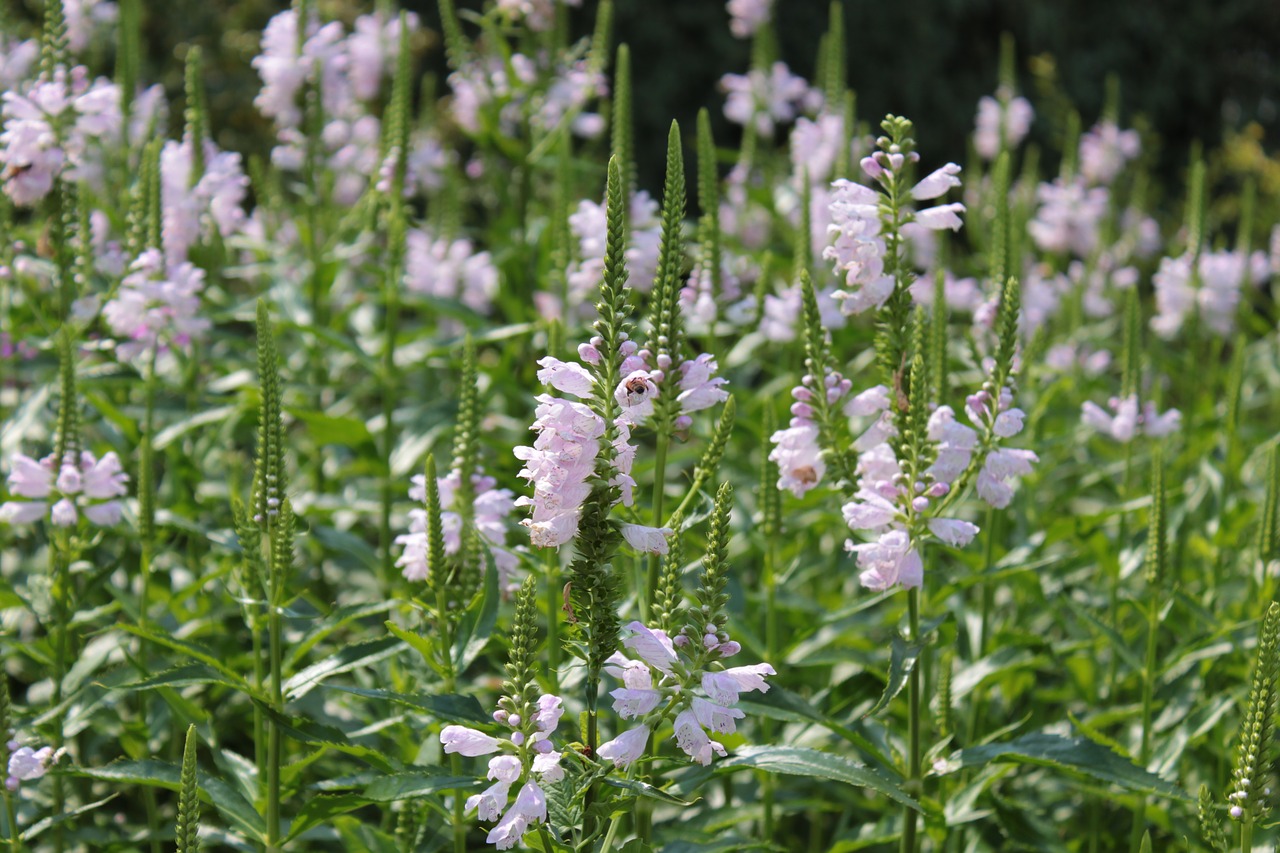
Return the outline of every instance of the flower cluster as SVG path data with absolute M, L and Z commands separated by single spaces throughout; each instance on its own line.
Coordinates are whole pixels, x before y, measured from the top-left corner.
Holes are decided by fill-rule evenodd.
M 607 235 L 606 209 L 603 205 L 590 200 L 582 200 L 574 213 L 569 216 L 570 231 L 577 241 L 577 261 L 567 270 L 568 304 L 590 308 L 593 294 L 603 275 Z M 643 292 L 651 291 L 656 275 L 660 248 L 661 224 L 658 218 L 658 205 L 645 190 L 631 196 L 628 219 L 628 244 L 625 256 L 629 272 L 628 283 L 633 289 Z
M 456 299 L 477 313 L 488 313 L 499 290 L 500 282 L 499 273 L 488 251 L 477 251 L 468 238 L 453 239 L 437 238 L 422 229 L 411 229 L 407 235 L 404 286 L 411 292 L 442 299 Z
M 1150 323 L 1152 330 L 1163 339 L 1170 339 L 1180 330 L 1190 315 L 1197 313 L 1202 323 L 1219 336 L 1229 334 L 1235 329 L 1237 311 L 1246 281 L 1258 284 L 1269 278 L 1270 268 L 1266 254 L 1258 251 L 1247 257 L 1241 251 L 1202 252 L 1197 263 L 1189 254 L 1174 258 L 1163 258 L 1153 280 L 1155 291 L 1156 313 Z
M 1006 386 L 996 395 L 989 380 L 981 390 L 966 399 L 965 413 L 973 427 L 961 423 L 950 405 L 932 406 L 923 440 L 910 440 L 901 434 L 888 388 L 878 385 L 851 398 L 845 409 L 845 414 L 875 418 L 853 445 L 859 451 L 857 491 L 842 511 L 848 527 L 876 536 L 875 541 L 864 543 L 846 542 L 846 548 L 857 556 L 862 585 L 875 591 L 895 586 L 916 587 L 923 583 L 923 566 L 918 546 L 928 535 L 953 547 L 965 547 L 979 531 L 976 525 L 948 514 L 976 470 L 976 493 L 997 509 L 1007 506 L 1013 495 L 1012 481 L 1029 473 L 1037 457 L 1032 451 L 999 447 L 998 443 L 1022 431 L 1025 413 L 1012 406 L 1012 390 Z
M 478 472 L 471 475 L 473 521 L 491 552 L 499 577 L 499 586 L 507 591 L 517 586 L 514 579 L 519 563 L 518 557 L 507 548 L 507 521 L 514 507 L 514 495 L 509 489 L 499 489 L 495 478 Z M 426 510 L 420 507 L 410 511 L 410 531 L 395 538 L 395 542 L 405 548 L 396 564 L 408 581 L 425 581 L 429 576 L 428 518 Z M 444 551 L 447 556 L 457 554 L 462 548 L 462 517 L 456 510 L 448 508 L 456 505 L 461 484 L 461 472 L 455 468 L 447 476 L 436 478 L 440 501 Z M 412 477 L 409 497 L 422 505 L 427 500 L 425 474 Z
M 713 753 L 725 756 L 725 748 L 707 733 L 732 734 L 736 728 L 735 721 L 746 715 L 736 706 L 742 692 L 769 691 L 764 677 L 777 674 L 768 663 L 726 668 L 722 662 L 742 649 L 724 630 L 712 624 L 697 636 L 690 636 L 695 631 L 688 625 L 673 639 L 662 629 L 651 629 L 636 620 L 627 626 L 631 633 L 622 643 L 635 657 L 614 653 L 605 671 L 622 681 L 623 686 L 612 691 L 613 708 L 621 719 L 638 721 L 633 727 L 598 747 L 599 756 L 624 769 L 643 756 L 650 735 L 664 720 L 673 715 L 674 737 L 679 748 L 693 760 L 705 766 L 711 763 Z
M 570 130 L 579 137 L 595 138 L 603 132 L 605 125 L 603 117 L 586 109 L 592 101 L 608 94 L 607 81 L 600 71 L 583 59 L 555 63 L 544 53 L 532 57 L 515 52 L 506 63 L 499 57 L 478 57 L 450 75 L 449 82 L 453 94 L 451 112 L 454 122 L 468 134 L 479 135 L 487 129 L 515 135 L 524 119 L 540 129 L 549 130 L 568 118 Z
M 495 784 L 466 800 L 466 810 L 476 810 L 481 820 L 498 821 L 487 836 L 487 842 L 502 850 L 513 848 L 531 825 L 547 821 L 546 795 L 539 783 L 552 784 L 564 779 L 564 770 L 560 767 L 561 753 L 556 751 L 550 739 L 563 713 L 562 700 L 556 696 L 544 693 L 537 701 L 536 709 L 529 719 L 522 719 L 512 701 L 504 696 L 493 716 L 496 722 L 512 729 L 507 738 L 497 738 L 474 729 L 458 725 L 445 726 L 439 735 L 445 753 L 472 757 L 497 754 L 488 763 L 488 777 Z M 511 787 L 519 785 L 514 804 L 507 808 Z
M 204 285 L 204 271 L 187 262 L 169 263 L 158 249 L 146 249 L 131 266 L 114 298 L 103 307 L 103 316 L 113 332 L 124 341 L 117 347 L 121 360 L 130 360 L 149 352 L 165 353 L 169 347 L 186 348 L 194 337 L 207 331 L 212 323 L 200 313 L 200 295 Z
M 761 26 L 770 23 L 772 12 L 773 0 L 728 0 L 726 7 L 731 17 L 730 24 L 730 29 L 733 35 L 740 39 L 746 39 L 754 35 Z
M 1079 161 L 1081 174 L 1089 184 L 1110 185 L 1128 161 L 1134 160 L 1140 154 L 1141 142 L 1137 130 L 1121 130 L 1114 121 L 1104 120 L 1081 136 L 1079 146 Z
M 55 181 L 65 173 L 72 180 L 98 185 L 102 168 L 103 152 L 100 143 L 117 139 L 122 129 L 119 88 L 102 77 L 91 83 L 86 67 L 77 66 L 69 71 L 59 66 L 51 78 L 38 81 L 24 95 L 13 89 L 3 94 L 4 131 L 0 135 L 0 162 L 4 167 L 4 190 L 17 205 L 32 205 L 51 191 Z
M 186 260 L 189 248 L 201 239 L 209 237 L 215 229 L 223 240 L 239 232 L 245 221 L 243 206 L 250 182 L 241 169 L 241 156 L 234 152 L 221 152 L 212 141 L 204 140 L 204 174 L 193 174 L 192 141 L 167 141 L 160 155 L 162 219 L 162 241 L 166 257 L 172 264 Z
M 834 180 L 829 204 L 831 223 L 829 229 L 835 240 L 823 251 L 823 257 L 834 262 L 834 271 L 843 278 L 847 288 L 834 293 L 845 314 L 856 314 L 883 306 L 893 293 L 896 285 L 894 277 L 886 272 L 885 263 L 887 246 L 883 235 L 882 204 L 886 194 L 895 194 L 897 178 L 908 160 L 915 161 L 919 156 L 913 151 L 907 154 L 892 150 L 894 145 L 861 160 L 862 169 L 882 186 L 884 193 L 845 179 Z M 897 230 L 913 223 L 927 230 L 958 229 L 963 225 L 959 215 L 966 209 L 961 202 L 937 205 L 913 212 L 904 208 L 897 211 Z M 934 200 L 960 184 L 958 164 L 949 163 L 920 180 L 910 191 L 911 198 L 918 201 Z
M 532 428 L 539 435 L 532 446 L 515 447 L 515 456 L 526 464 L 518 475 L 534 486 L 534 496 L 517 498 L 516 506 L 533 506 L 532 517 L 521 522 L 530 530 L 532 544 L 539 547 L 559 547 L 576 537 L 583 503 L 592 491 L 598 453 L 607 428 L 602 418 L 585 403 L 569 401 L 549 395 L 540 395 Z M 652 415 L 662 371 L 652 372 L 647 367 L 648 350 L 642 352 L 634 341 L 624 339 L 620 347 L 622 379 L 612 394 L 621 411 L 614 424 L 617 436 L 612 441 L 614 477 L 610 484 L 619 488 L 621 504 L 632 506 L 635 481 L 630 475 L 637 447 L 630 444 L 630 430 Z M 550 356 L 540 359 L 539 381 L 553 389 L 585 400 L 594 397 L 596 379 L 578 362 L 565 362 Z M 657 529 L 625 524 L 622 531 L 628 542 L 641 550 L 662 553 L 666 550 L 665 532 L 660 539 L 652 534 Z M 578 348 L 581 360 L 596 365 L 605 355 L 598 349 L 604 341 L 598 336 Z
M 973 137 L 974 146 L 979 156 L 988 161 L 995 159 L 1002 147 L 1010 149 L 1016 148 L 1028 132 L 1034 117 L 1034 111 L 1029 101 L 1022 97 L 1016 97 L 1008 87 L 1003 86 L 998 89 L 995 97 L 985 96 L 979 100 Z
M 811 87 L 802 77 L 792 74 L 785 62 L 775 62 L 767 73 L 760 69 L 752 69 L 746 75 L 726 74 L 720 79 L 720 86 L 727 96 L 724 113 L 731 122 L 744 126 L 750 125 L 763 137 L 772 137 L 776 125 L 790 123 L 799 116 L 816 112 L 824 104 L 821 92 Z
M 1107 404 L 1113 414 L 1109 414 L 1101 407 L 1089 400 L 1082 404 L 1082 421 L 1092 429 L 1122 443 L 1127 443 L 1140 433 L 1153 438 L 1160 438 L 1176 432 L 1181 424 L 1181 414 L 1176 408 L 1159 413 L 1152 402 L 1148 401 L 1140 407 L 1138 395 L 1132 394 L 1124 398 L 1112 397 Z
M 308 146 L 316 146 L 324 164 L 333 174 L 333 198 L 338 204 L 353 205 L 380 167 L 381 121 L 367 111 L 367 104 L 376 98 L 387 73 L 395 67 L 400 38 L 400 19 L 368 14 L 357 19 L 352 33 L 344 38 L 342 25 L 335 21 L 321 26 L 313 15 L 300 32 L 296 11 L 287 10 L 270 19 L 262 35 L 262 53 L 251 62 L 264 83 L 255 101 L 262 114 L 276 122 L 279 144 L 272 152 L 272 162 L 281 169 L 300 171 L 307 162 Z M 316 143 L 309 143 L 303 129 L 302 92 L 308 85 L 318 88 L 320 110 L 327 121 Z M 416 15 L 406 18 L 411 29 L 419 27 Z
M 1038 208 L 1034 217 L 1027 225 L 1028 232 L 1039 250 L 1054 253 L 1070 253 L 1081 258 L 1088 258 L 1099 245 L 1099 228 L 1108 211 L 1110 194 L 1105 187 L 1089 187 L 1083 180 L 1058 178 L 1051 183 L 1042 183 L 1037 190 Z
M 14 455 L 8 480 L 11 495 L 27 500 L 12 500 L 0 505 L 0 520 L 16 524 L 28 524 L 47 516 L 54 526 L 71 527 L 76 525 L 81 514 L 91 523 L 102 526 L 114 525 L 121 519 L 122 505 L 118 498 L 125 494 L 128 479 L 115 452 L 109 452 L 99 459 L 86 449 L 77 455 L 69 453 L 59 466 L 52 454 L 38 461 L 19 453 Z
M 555 12 L 556 0 L 497 0 L 496 8 L 509 15 L 513 22 L 523 22 L 532 32 L 542 32 L 550 29 L 555 20 Z M 563 5 L 576 7 L 581 5 L 582 0 L 558 0 Z
M 10 752 L 7 767 L 6 789 L 11 792 L 17 791 L 21 782 L 38 780 L 45 775 L 48 769 L 57 759 L 57 755 L 52 747 L 46 746 L 36 749 L 21 745 L 17 740 L 11 740 L 6 744 Z
M 801 384 L 792 389 L 791 420 L 787 428 L 776 431 L 769 440 L 775 445 L 768 458 L 779 467 L 778 489 L 791 491 L 798 499 L 819 484 L 827 471 L 820 439 L 820 427 L 815 419 L 816 413 L 813 403 L 816 394 L 824 394 L 827 408 L 836 408 L 848 395 L 852 387 L 852 382 L 828 367 L 819 387 L 819 380 L 811 374 L 803 375 Z M 846 404 L 846 415 L 861 410 L 853 399 Z

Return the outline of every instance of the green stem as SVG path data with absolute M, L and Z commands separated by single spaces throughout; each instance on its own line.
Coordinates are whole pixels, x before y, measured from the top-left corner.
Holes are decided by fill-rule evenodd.
M 771 663 L 779 662 L 778 645 L 778 617 L 776 603 L 776 558 L 774 546 L 776 537 L 769 536 L 766 543 L 763 564 L 763 583 L 765 591 L 765 660 Z M 765 842 L 772 842 L 775 831 L 775 784 L 773 774 L 765 774 L 763 780 L 763 833 Z M 765 718 L 761 720 L 764 742 L 772 744 L 773 726 L 771 720 Z
M 267 849 L 272 853 L 279 850 L 282 747 L 280 728 L 276 721 L 271 721 L 268 730 L 268 783 Z M 273 600 L 268 615 L 270 685 L 273 710 L 282 714 L 284 710 L 282 687 L 282 620 L 279 606 Z
M 16 810 L 13 793 L 5 786 L 3 790 L 8 826 L 8 846 L 10 853 L 17 853 L 21 848 L 21 836 L 17 826 Z
M 547 639 L 549 678 L 553 693 L 559 694 L 559 670 L 561 662 L 561 646 L 559 635 L 560 586 L 558 582 L 559 555 L 556 549 L 548 548 L 544 560 L 546 581 L 545 588 L 548 635 Z
M 254 685 L 260 696 L 266 679 L 263 654 L 261 625 L 257 616 L 248 613 L 247 623 L 251 633 L 254 664 Z M 267 768 L 265 746 L 266 742 L 265 725 L 265 718 L 260 707 L 255 702 L 253 716 L 255 762 L 259 779 L 266 778 Z
M 908 765 L 904 789 L 910 796 L 919 797 L 921 789 L 920 710 L 921 702 L 921 686 L 919 665 L 911 669 L 907 682 L 908 718 Z M 904 824 L 900 847 L 901 853 L 917 853 L 917 824 L 915 810 L 910 806 L 904 806 Z M 920 588 L 909 589 L 908 596 L 909 642 L 919 644 L 920 600 Z
M 1156 662 L 1160 604 L 1158 596 L 1153 592 L 1150 596 L 1148 612 L 1147 639 L 1142 692 L 1142 734 L 1139 763 L 1144 769 L 1151 760 L 1152 740 L 1152 725 L 1154 686 L 1157 675 Z M 1140 848 L 1145 827 L 1146 797 L 1139 797 L 1135 810 L 1131 838 L 1131 849 L 1136 851 Z
M 140 546 L 141 599 L 139 606 L 139 621 L 144 627 L 147 621 L 151 582 L 151 565 L 155 547 L 154 524 L 155 491 L 154 470 L 154 447 L 153 443 L 157 384 L 156 365 L 157 347 L 152 347 L 150 365 L 145 380 L 145 402 L 143 435 L 140 456 L 141 477 L 145 477 L 148 495 L 142 496 L 140 509 L 144 514 L 141 525 L 142 536 Z
M 51 548 L 51 559 L 53 564 L 55 649 L 53 693 L 52 702 L 56 712 L 53 743 L 55 753 L 64 747 L 65 710 L 61 709 L 64 697 L 63 682 L 66 674 L 69 625 L 70 559 L 68 551 L 70 544 L 64 534 Z M 65 814 L 66 798 L 63 774 L 57 774 L 53 782 L 53 805 L 52 816 L 57 822 L 54 828 L 55 853 L 62 853 L 65 849 L 65 832 L 68 821 L 58 819 Z
M 657 527 L 663 526 L 663 508 L 665 493 L 666 460 L 669 442 L 669 429 L 667 423 L 659 423 L 656 438 L 654 479 L 653 488 L 653 525 Z M 659 584 L 660 566 L 660 558 L 656 553 L 649 556 L 647 582 L 644 588 L 636 590 L 640 605 L 641 621 L 647 625 L 650 617 L 651 606 Z
M 1240 835 L 1240 847 L 1241 853 L 1252 853 L 1253 847 L 1252 839 L 1253 835 L 1253 826 L 1251 821 L 1246 820 L 1241 822 Z
M 441 642 L 439 646 L 441 652 L 444 674 L 444 687 L 446 694 L 453 694 L 456 690 L 456 674 L 452 660 L 452 631 L 448 616 L 446 593 L 442 584 L 436 587 L 436 605 L 438 632 Z M 461 788 L 453 791 L 452 812 L 453 853 L 466 853 L 466 843 L 467 827 L 465 819 L 465 800 Z M 454 753 L 451 757 L 450 771 L 456 778 L 462 775 L 461 757 Z

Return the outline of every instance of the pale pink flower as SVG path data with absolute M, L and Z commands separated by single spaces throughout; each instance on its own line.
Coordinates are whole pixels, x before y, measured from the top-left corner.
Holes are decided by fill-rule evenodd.
M 935 518 L 928 521 L 928 528 L 939 540 L 956 547 L 964 547 L 975 537 L 980 530 L 977 526 L 969 522 L 956 519 Z
M 1036 454 L 1030 450 L 1001 448 L 989 453 L 978 476 L 976 485 L 979 496 L 995 508 L 1005 508 L 1009 503 L 1013 494 L 1012 480 L 1030 474 L 1032 470 L 1032 464 L 1038 461 Z
M 520 790 L 514 803 L 503 818 L 490 832 L 486 840 L 500 850 L 510 849 L 516 846 L 531 823 L 545 822 L 547 817 L 545 794 L 536 783 L 529 781 Z
M 54 758 L 54 751 L 52 747 L 47 746 L 36 749 L 25 746 L 19 746 L 11 753 L 8 763 L 8 776 L 6 780 L 6 787 L 11 791 L 17 790 L 21 781 L 33 781 L 43 777 Z
M 679 367 L 680 377 L 678 383 L 679 392 L 676 399 L 682 413 L 689 414 L 709 408 L 727 399 L 728 393 L 722 386 L 728 383 L 727 379 L 715 376 L 718 368 L 715 357 L 708 353 L 701 353 L 696 358 L 683 361 Z
M 622 524 L 621 529 L 622 535 L 629 545 L 642 553 L 663 554 L 668 553 L 668 540 L 674 531 L 670 528 L 659 528 L 633 524 Z
M 961 182 L 958 176 L 961 171 L 961 167 L 954 163 L 947 163 L 946 165 L 936 170 L 917 183 L 911 191 L 912 198 L 919 200 L 932 200 L 945 194 L 949 189 L 960 186 Z
M 622 411 L 618 418 L 630 425 L 640 424 L 654 413 L 654 402 L 658 394 L 658 388 L 650 371 L 643 369 L 635 369 L 624 375 L 615 390 L 614 397 Z
M 633 621 L 626 626 L 632 633 L 623 641 L 623 645 L 637 654 L 652 667 L 665 674 L 671 674 L 671 666 L 677 659 L 674 646 L 670 638 L 660 629 L 650 629 L 638 621 Z
M 723 734 L 731 734 L 735 732 L 736 728 L 735 720 L 745 718 L 745 713 L 739 709 L 726 707 L 696 696 L 691 700 L 691 708 L 699 724 L 708 730 Z
M 776 124 L 788 124 L 801 114 L 815 111 L 823 105 L 820 91 L 811 88 L 803 78 L 792 74 L 785 63 L 775 61 L 768 72 L 753 68 L 747 75 L 725 74 L 720 81 L 720 88 L 728 94 L 723 114 L 732 122 L 741 125 L 754 124 L 756 130 L 761 136 L 772 138 Z
M 456 299 L 477 313 L 488 313 L 499 290 L 499 273 L 488 251 L 477 251 L 469 239 L 437 239 L 427 232 L 419 229 L 410 229 L 406 239 L 404 286 L 411 292 L 444 299 Z
M 601 758 L 613 762 L 616 768 L 624 769 L 643 756 L 650 733 L 648 725 L 639 725 L 624 732 L 599 747 L 597 753 Z
M 456 753 L 468 757 L 473 757 L 494 753 L 500 748 L 500 742 L 495 738 L 473 729 L 458 725 L 448 725 L 441 730 L 440 739 L 446 754 Z
M 807 422 L 774 433 L 770 441 L 775 445 L 768 458 L 779 466 L 778 488 L 789 490 L 797 497 L 801 497 L 820 482 L 827 468 L 818 441 L 818 427 L 814 424 Z
M 965 212 L 965 206 L 961 203 L 951 203 L 924 209 L 916 212 L 914 221 L 925 228 L 932 230 L 940 230 L 949 229 L 956 232 L 962 227 L 963 223 L 958 214 Z
M 1015 97 L 1002 87 L 997 98 L 984 96 L 979 102 L 973 141 L 978 154 L 985 160 L 994 160 L 1001 148 L 1002 140 L 1009 149 L 1016 148 L 1029 131 L 1034 115 L 1033 107 L 1025 98 Z
M 726 7 L 731 16 L 730 25 L 730 30 L 734 36 L 740 39 L 744 39 L 752 37 L 760 27 L 770 21 L 772 12 L 773 0 L 728 0 Z
M 723 757 L 727 754 L 722 744 L 709 739 L 692 710 L 686 709 L 676 716 L 674 723 L 674 732 L 678 746 L 695 761 L 705 766 L 710 765 L 713 752 Z
M 856 554 L 858 565 L 862 570 L 859 579 L 863 586 L 874 591 L 884 591 L 900 584 L 904 588 L 920 587 L 923 581 L 923 562 L 904 530 L 892 530 L 883 534 L 875 542 L 858 544 L 847 542 L 846 549 Z
M 654 710 L 661 701 L 662 695 L 659 691 L 650 689 L 634 689 L 623 687 L 610 691 L 610 696 L 614 698 L 613 707 L 614 711 L 623 719 L 640 718 Z
M 1140 153 L 1142 143 L 1136 130 L 1121 130 L 1113 121 L 1104 120 L 1082 135 L 1079 144 L 1079 161 L 1081 173 L 1090 184 L 1110 184 L 1128 162 L 1134 160 Z
M 537 373 L 537 377 L 540 382 L 562 392 L 572 394 L 580 398 L 589 398 L 595 383 L 592 376 L 586 369 L 576 362 L 564 362 L 551 356 L 547 356 L 537 361 L 541 368 Z

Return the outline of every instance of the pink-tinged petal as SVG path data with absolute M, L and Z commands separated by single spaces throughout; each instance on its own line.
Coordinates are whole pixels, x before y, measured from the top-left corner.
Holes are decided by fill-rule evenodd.
M 30 524 L 43 518 L 48 509 L 48 504 L 44 502 L 35 502 L 9 501 L 0 506 L 0 520 L 12 524 Z
M 564 362 L 548 355 L 537 362 L 541 367 L 536 376 L 540 382 L 562 392 L 585 398 L 591 395 L 594 383 L 591 374 L 578 363 Z
M 22 454 L 15 454 L 12 461 L 12 469 L 8 479 L 10 491 L 16 496 L 30 498 L 47 498 L 50 494 L 53 478 L 49 468 L 37 461 Z
M 939 540 L 956 547 L 964 547 L 978 534 L 979 528 L 970 522 L 954 519 L 935 518 L 928 522 L 929 529 Z
M 497 751 L 500 747 L 500 742 L 495 738 L 470 728 L 457 725 L 450 725 L 443 728 L 440 734 L 440 740 L 444 748 L 444 752 L 448 754 L 456 753 L 465 756 L 472 757 L 489 754 Z
M 910 193 L 915 200 L 929 200 L 937 198 L 945 194 L 949 189 L 960 186 L 961 182 L 958 176 L 961 171 L 961 167 L 953 163 L 949 163 L 919 181 Z
M 620 529 L 624 538 L 633 548 L 643 553 L 660 554 L 668 554 L 668 539 L 675 532 L 670 528 L 658 528 L 632 524 L 623 524 Z
M 965 206 L 959 202 L 927 208 L 917 212 L 915 221 L 925 228 L 932 230 L 940 230 L 949 229 L 955 231 L 960 229 L 963 223 L 958 214 L 965 212 Z
M 597 753 L 601 758 L 613 762 L 616 768 L 624 769 L 643 756 L 650 733 L 649 727 L 645 725 L 640 725 L 626 731 L 599 747 Z
M 638 621 L 633 621 L 626 627 L 634 633 L 623 641 L 624 646 L 632 650 L 652 666 L 665 674 L 671 674 L 671 666 L 677 659 L 672 642 L 664 632 L 651 630 Z

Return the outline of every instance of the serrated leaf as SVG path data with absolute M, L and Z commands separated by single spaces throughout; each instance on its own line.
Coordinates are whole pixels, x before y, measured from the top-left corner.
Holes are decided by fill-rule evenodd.
M 491 556 L 486 559 L 485 579 L 481 596 L 468 607 L 459 620 L 453 656 L 457 673 L 464 672 L 483 650 L 496 625 L 500 595 L 496 565 Z
M 473 777 L 462 777 L 450 775 L 444 768 L 417 769 L 418 770 L 388 775 L 369 784 L 361 795 L 371 803 L 382 803 L 422 796 L 444 790 L 459 790 L 477 787 L 481 782 Z
M 405 644 L 394 638 L 383 638 L 349 647 L 317 663 L 307 667 L 288 679 L 284 685 L 284 690 L 289 700 L 296 700 L 312 690 L 328 677 L 373 664 L 397 653 L 404 648 Z
M 921 811 L 919 804 L 900 789 L 898 781 L 849 758 L 808 748 L 784 746 L 747 746 L 739 749 L 731 756 L 716 765 L 716 771 L 741 767 L 749 767 L 776 773 L 836 781 L 877 791 L 904 805 Z
M 688 801 L 679 798 L 654 786 L 639 780 L 613 777 L 605 777 L 602 781 L 608 785 L 634 794 L 637 796 L 684 807 L 693 806 L 699 799 Z
M 97 768 L 79 768 L 70 774 L 118 784 L 132 784 L 164 788 L 176 792 L 181 788 L 180 767 L 176 764 L 154 760 L 120 761 Z M 198 781 L 202 799 L 212 804 L 225 819 L 257 841 L 265 841 L 265 821 L 253 806 L 241 794 L 220 778 L 201 772 Z
M 156 451 L 162 450 L 186 434 L 201 427 L 211 424 L 218 423 L 225 420 L 236 412 L 238 406 L 228 405 L 205 410 L 169 425 L 157 433 L 153 445 Z
M 423 711 L 438 719 L 466 723 L 492 723 L 492 718 L 474 697 L 457 694 L 411 696 L 381 689 L 361 688 L 348 686 L 328 685 L 328 688 L 369 698 L 382 699 Z
M 285 839 L 286 843 L 315 827 L 329 822 L 334 818 L 363 807 L 374 805 L 368 798 L 354 794 L 342 794 L 338 795 L 322 795 L 310 798 L 291 822 L 288 835 Z
M 884 690 L 876 704 L 863 715 L 863 719 L 874 716 L 886 707 L 905 687 L 910 674 L 917 662 L 922 647 L 917 644 L 909 644 L 900 636 L 893 636 L 890 666 Z
M 222 662 L 216 654 L 194 643 L 178 639 L 168 634 L 156 632 L 141 626 L 122 623 L 119 628 L 140 638 L 185 654 L 211 667 L 239 689 L 249 695 L 254 695 L 255 691 L 251 687 L 239 674 Z
M 283 733 L 299 743 L 328 747 L 364 759 L 385 772 L 392 772 L 397 768 L 388 762 L 382 751 L 350 742 L 346 734 L 339 729 L 302 716 L 286 715 L 276 711 L 266 704 L 258 700 L 253 700 L 261 712 L 277 726 Z
M 1112 751 L 1085 737 L 1072 738 L 1050 733 L 1039 732 L 1026 735 L 1004 743 L 993 743 L 958 751 L 950 757 L 962 767 L 981 767 L 991 762 L 1009 761 L 1065 770 L 1108 782 L 1130 791 L 1158 795 L 1189 802 L 1190 797 L 1177 786 L 1158 777 Z
M 232 681 L 212 667 L 201 663 L 178 666 L 161 672 L 151 677 L 111 687 L 111 689 L 140 691 L 165 687 L 173 688 L 202 684 L 219 684 L 238 690 L 240 685 Z

